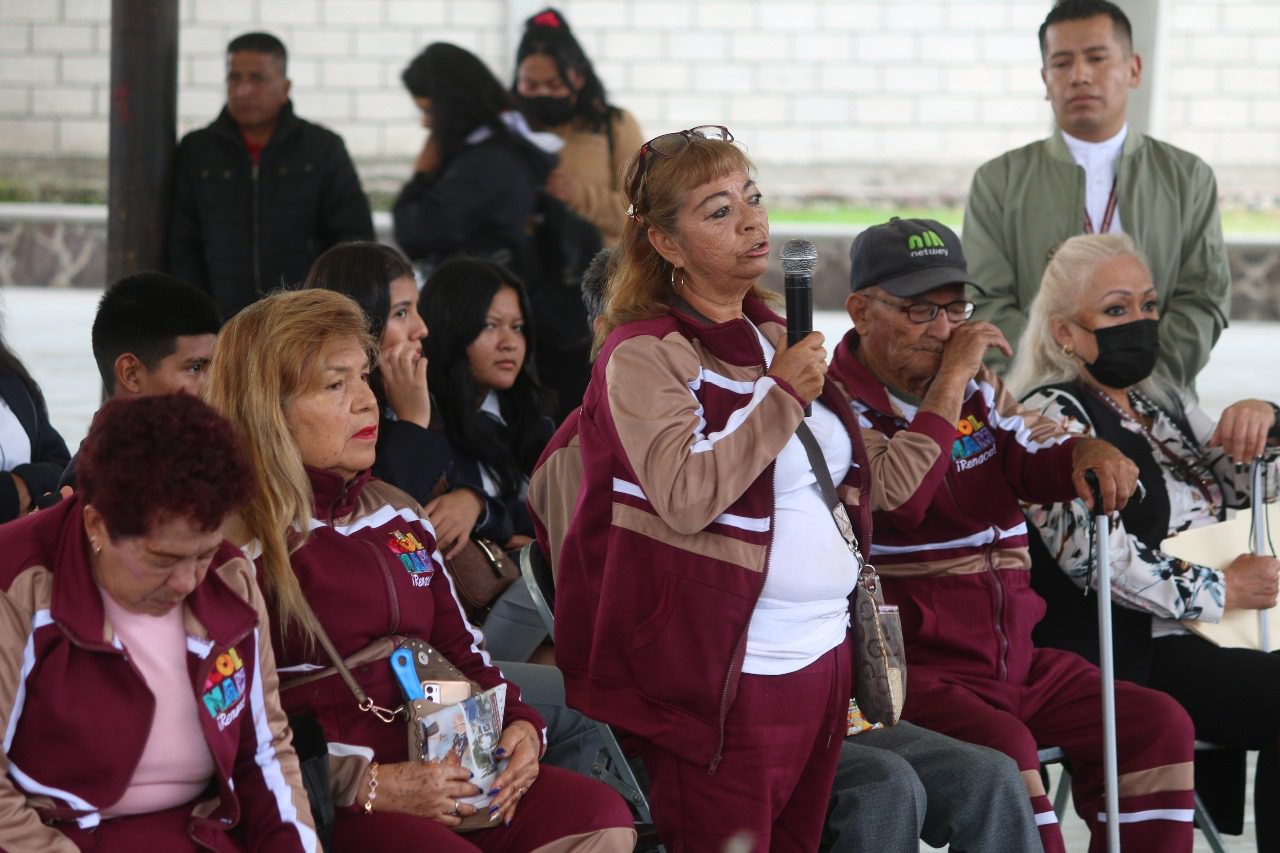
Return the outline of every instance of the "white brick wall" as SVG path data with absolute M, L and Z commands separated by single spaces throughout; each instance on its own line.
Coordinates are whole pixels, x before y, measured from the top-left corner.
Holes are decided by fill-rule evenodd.
M 961 172 L 1000 151 L 1044 135 L 1052 116 L 1042 96 L 1034 34 L 1049 0 L 827 0 L 820 2 L 757 0 L 560 0 L 561 7 L 598 65 L 615 103 L 631 108 L 649 134 L 697 123 L 728 123 L 761 165 L 834 168 L 851 164 L 930 162 Z M 364 170 L 390 175 L 417 150 L 422 137 L 416 114 L 398 79 L 410 56 L 431 40 L 450 40 L 478 52 L 505 81 L 511 74 L 511 56 L 522 18 L 542 5 L 538 0 L 181 0 L 179 132 L 210 122 L 222 102 L 223 48 L 239 32 L 260 28 L 278 32 L 290 47 L 295 100 L 300 114 L 325 122 L 342 134 Z M 1162 0 L 1162 85 L 1157 88 L 1162 135 L 1221 166 L 1251 166 L 1280 174 L 1280 0 Z M 0 4 L 0 129 L 5 154 L 29 157 L 67 155 L 104 157 L 107 144 L 110 0 L 3 0 Z

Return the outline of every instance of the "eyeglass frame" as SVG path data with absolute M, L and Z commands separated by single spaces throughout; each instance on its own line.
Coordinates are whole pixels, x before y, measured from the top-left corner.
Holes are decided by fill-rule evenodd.
M 694 143 L 695 138 L 713 141 L 734 142 L 733 133 L 727 127 L 719 125 L 701 125 L 689 129 L 661 134 L 645 142 L 640 148 L 638 154 L 639 164 L 629 192 L 629 204 L 625 215 L 635 219 L 639 214 L 638 203 L 647 171 L 648 157 L 649 153 L 668 158 L 677 156 Z M 679 138 L 683 142 L 678 149 L 673 151 L 663 151 L 655 147 L 655 143 L 672 137 Z M 709 136 L 699 131 L 716 129 L 722 135 L 716 136 Z
M 940 312 L 944 312 L 949 322 L 956 324 L 962 324 L 971 319 L 976 308 L 976 304 L 966 299 L 959 299 L 943 304 L 935 303 L 928 300 L 913 301 L 905 303 L 893 302 L 874 296 L 866 295 L 867 299 L 894 307 L 906 314 L 911 323 L 923 325 L 933 322 Z M 926 319 L 920 320 L 912 316 L 911 311 L 916 308 L 925 308 L 930 310 L 930 316 Z M 957 305 L 967 306 L 964 316 L 958 320 L 954 318 L 949 309 Z

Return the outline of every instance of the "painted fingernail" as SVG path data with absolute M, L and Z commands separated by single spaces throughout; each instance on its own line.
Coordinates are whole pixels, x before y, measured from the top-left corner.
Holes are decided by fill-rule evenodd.
M 506 753 L 505 748 L 498 747 L 495 751 L 495 756 L 500 758 L 505 757 Z
M 498 794 L 502 789 L 499 787 L 495 787 L 488 792 L 490 796 L 494 796 Z
M 501 807 L 497 805 L 490 806 L 489 813 L 490 815 L 494 815 Z

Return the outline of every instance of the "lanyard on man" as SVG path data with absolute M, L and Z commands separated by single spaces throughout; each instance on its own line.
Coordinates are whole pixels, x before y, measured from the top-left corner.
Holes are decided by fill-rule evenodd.
M 1110 191 L 1101 224 L 1100 233 L 1105 234 L 1109 233 L 1117 205 L 1116 178 L 1114 178 Z M 1086 205 L 1084 213 L 1084 234 L 1095 234 L 1094 226 Z

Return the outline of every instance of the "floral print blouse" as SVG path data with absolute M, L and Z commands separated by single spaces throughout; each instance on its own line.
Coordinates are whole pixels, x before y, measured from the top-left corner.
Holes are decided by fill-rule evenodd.
M 1128 416 L 1121 416 L 1122 427 L 1146 438 L 1155 460 L 1161 464 L 1170 506 L 1169 535 L 1218 521 L 1223 507 L 1240 508 L 1249 505 L 1251 472 L 1248 465 L 1238 469 L 1219 448 L 1204 448 L 1216 424 L 1188 395 L 1177 395 L 1191 432 L 1189 436 L 1165 410 L 1145 396 L 1131 391 L 1129 398 L 1133 409 L 1151 421 L 1149 430 Z M 1129 535 L 1119 517 L 1113 517 L 1110 541 L 1113 598 L 1122 605 L 1153 615 L 1153 637 L 1187 632 L 1178 620 L 1221 621 L 1225 598 L 1225 577 L 1221 572 L 1176 558 Z M 1024 506 L 1029 522 L 1038 528 L 1044 544 L 1070 578 L 1083 589 L 1089 569 L 1091 513 L 1081 499 L 1065 504 Z M 1052 389 L 1034 392 L 1022 404 L 1058 421 L 1069 433 L 1092 436 L 1092 424 L 1073 396 Z M 1268 501 L 1276 495 L 1277 479 L 1273 466 L 1266 477 Z M 1187 464 L 1178 466 L 1167 459 L 1170 453 Z

